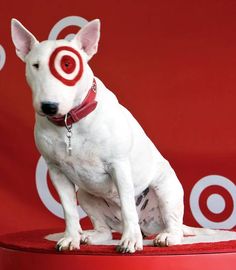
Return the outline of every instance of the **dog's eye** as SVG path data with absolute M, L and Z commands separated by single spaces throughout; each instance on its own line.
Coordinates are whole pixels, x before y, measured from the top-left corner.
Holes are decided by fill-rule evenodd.
M 39 63 L 35 63 L 32 65 L 35 69 L 39 69 Z

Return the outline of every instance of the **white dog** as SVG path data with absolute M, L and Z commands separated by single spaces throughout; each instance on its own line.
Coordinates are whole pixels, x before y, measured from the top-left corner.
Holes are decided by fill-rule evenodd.
M 93 244 L 100 243 L 112 238 L 111 230 L 122 232 L 122 237 L 118 246 L 118 251 L 132 253 L 143 248 L 143 235 L 157 234 L 153 245 L 164 246 L 180 244 L 184 234 L 193 234 L 199 231 L 183 225 L 183 189 L 175 173 L 168 162 L 159 152 L 130 112 L 121 105 L 113 93 L 109 91 L 99 79 L 95 77 L 87 62 L 97 51 L 100 32 L 100 20 L 94 20 L 90 22 L 70 41 L 62 40 L 38 42 L 34 36 L 16 20 L 12 19 L 12 38 L 16 48 L 16 53 L 26 64 L 26 77 L 33 94 L 33 104 L 36 114 L 35 137 L 36 144 L 47 163 L 51 179 L 60 197 L 64 212 L 66 227 L 64 236 L 57 244 L 58 250 L 79 250 L 81 242 Z M 78 195 L 79 203 L 90 218 L 94 227 L 94 231 L 83 231 L 80 226 L 77 205 L 75 186 L 79 186 Z

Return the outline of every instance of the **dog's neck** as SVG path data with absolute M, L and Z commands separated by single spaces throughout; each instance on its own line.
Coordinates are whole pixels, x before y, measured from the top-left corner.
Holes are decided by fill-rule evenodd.
M 66 115 L 58 117 L 48 117 L 48 120 L 54 124 L 58 126 L 70 126 L 75 123 L 81 120 L 81 119 L 85 117 L 95 109 L 97 105 L 97 101 L 95 100 L 96 96 L 97 86 L 96 81 L 97 80 L 93 79 L 93 83 L 86 96 L 80 105 L 76 106 Z

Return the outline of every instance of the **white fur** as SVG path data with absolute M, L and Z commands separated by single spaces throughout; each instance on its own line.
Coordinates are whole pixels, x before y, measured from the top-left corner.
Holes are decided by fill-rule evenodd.
M 32 34 L 17 21 L 12 19 L 12 36 L 18 56 L 26 63 L 26 78 L 32 89 L 33 97 L 33 104 L 36 112 L 35 139 L 38 149 L 47 162 L 52 181 L 60 197 L 64 210 L 66 226 L 65 233 L 57 245 L 60 250 L 69 249 L 79 249 L 80 242 L 87 242 L 93 244 L 111 240 L 111 229 L 122 232 L 118 250 L 122 252 L 134 252 L 143 248 L 141 229 L 146 235 L 157 234 L 153 244 L 162 246 L 180 244 L 184 233 L 186 229 L 183 225 L 183 189 L 175 173 L 167 161 L 162 156 L 129 111 L 119 104 L 114 94 L 108 90 L 97 77 L 97 108 L 91 113 L 73 126 L 72 147 L 72 156 L 69 156 L 66 150 L 66 128 L 56 126 L 47 119 L 41 110 L 41 102 L 57 102 L 59 106 L 58 115 L 65 115 L 75 106 L 81 103 L 91 86 L 94 76 L 87 62 L 96 52 L 100 34 L 100 23 L 98 19 L 87 24 L 76 36 L 71 42 L 64 40 L 38 42 Z M 74 86 L 66 86 L 54 77 L 50 72 L 48 65 L 48 60 L 53 50 L 59 46 L 70 46 L 77 50 L 83 58 L 84 72 L 79 82 Z M 93 222 L 94 231 L 81 231 L 76 204 L 75 184 L 79 187 L 78 196 L 79 202 Z M 39 68 L 35 70 L 34 63 L 39 63 Z M 149 187 L 147 194 L 143 191 Z

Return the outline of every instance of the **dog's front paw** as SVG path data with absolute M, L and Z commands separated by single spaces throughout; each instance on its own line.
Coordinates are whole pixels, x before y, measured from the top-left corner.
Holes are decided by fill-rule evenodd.
M 125 231 L 123 234 L 119 244 L 116 248 L 117 251 L 121 253 L 133 253 L 137 250 L 142 250 L 143 248 L 143 241 L 141 232 L 139 226 L 136 227 L 138 228 L 133 228 Z
M 56 246 L 57 251 L 61 251 L 70 250 L 68 251 L 79 250 L 80 248 L 80 237 L 65 236 L 59 240 L 56 245 Z

